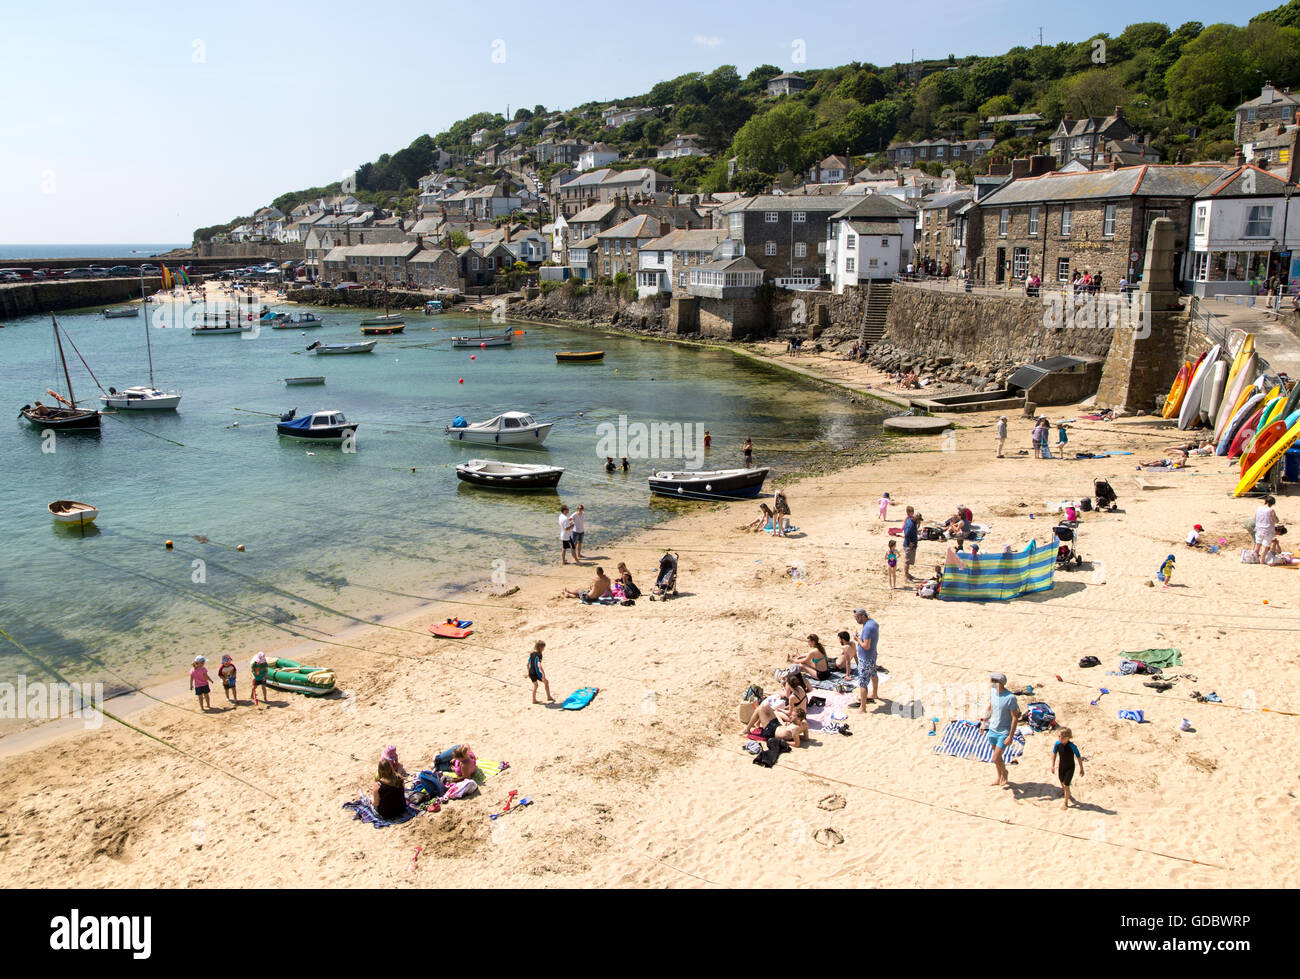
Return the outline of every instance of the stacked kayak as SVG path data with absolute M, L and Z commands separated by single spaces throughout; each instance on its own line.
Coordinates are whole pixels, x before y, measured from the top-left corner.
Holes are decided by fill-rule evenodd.
M 310 696 L 326 696 L 335 689 L 335 675 L 333 671 L 301 664 L 287 659 L 274 658 L 268 660 L 268 670 L 267 681 L 268 685 L 277 689 L 301 693 Z

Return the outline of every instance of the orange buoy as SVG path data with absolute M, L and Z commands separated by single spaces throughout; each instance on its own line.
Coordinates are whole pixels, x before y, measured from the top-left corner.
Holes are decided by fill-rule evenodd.
M 165 541 L 165 549 L 169 550 L 173 549 L 173 541 L 169 539 Z

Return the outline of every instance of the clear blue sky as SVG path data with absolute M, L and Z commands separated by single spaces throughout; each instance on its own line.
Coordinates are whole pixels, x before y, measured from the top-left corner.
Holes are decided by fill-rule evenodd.
M 642 93 L 658 80 L 730 62 L 744 74 L 762 62 L 791 69 L 795 41 L 806 42 L 806 68 L 828 67 L 854 60 L 884 64 L 916 58 L 1000 53 L 1013 46 L 1036 44 L 1040 25 L 1045 43 L 1080 40 L 1100 30 L 1115 34 L 1134 21 L 1244 21 L 1278 4 L 1250 0 L 1224 18 L 1224 5 L 1203 0 L 1099 0 L 1084 7 L 1019 0 L 903 5 L 834 0 L 808 5 L 762 0 L 722 5 L 694 0 L 661 0 L 640 6 L 545 3 L 312 2 L 128 3 L 80 2 L 7 3 L 0 17 L 0 243 L 188 241 L 193 228 L 250 213 L 282 192 L 330 182 L 360 164 L 477 111 L 543 104 L 552 109 Z

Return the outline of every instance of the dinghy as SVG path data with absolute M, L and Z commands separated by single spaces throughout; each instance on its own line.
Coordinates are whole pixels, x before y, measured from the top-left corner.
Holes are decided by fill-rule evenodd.
M 474 459 L 456 467 L 457 479 L 481 487 L 508 490 L 534 490 L 555 489 L 564 471 L 562 467 L 507 463 L 481 459 Z
M 283 379 L 286 386 L 321 385 L 325 383 L 325 376 L 303 376 L 301 377 L 293 377 Z
M 140 307 L 129 307 L 107 308 L 101 311 L 101 315 L 106 318 L 134 318 L 139 316 Z
M 335 675 L 333 671 L 304 665 L 287 659 L 273 658 L 268 659 L 267 685 L 277 689 L 301 693 L 308 696 L 320 697 L 330 694 L 335 689 Z
M 557 361 L 561 363 L 580 363 L 601 361 L 604 355 L 604 351 L 566 352 L 556 352 L 555 356 Z
M 63 525 L 83 525 L 91 523 L 96 519 L 99 513 L 98 509 L 90 504 L 82 502 L 69 500 L 58 500 L 48 504 L 48 510 L 56 522 Z
M 769 471 L 767 467 L 762 468 L 709 471 L 660 471 L 649 477 L 649 485 L 652 494 L 677 498 L 716 499 L 752 498 L 758 496 Z
M 361 354 L 373 351 L 377 341 L 372 340 L 363 342 L 332 344 L 323 344 L 318 341 L 309 346 L 307 350 L 319 355 Z

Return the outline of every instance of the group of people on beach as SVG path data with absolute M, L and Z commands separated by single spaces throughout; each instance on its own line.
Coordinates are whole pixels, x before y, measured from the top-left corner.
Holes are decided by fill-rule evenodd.
M 740 528 L 743 532 L 769 532 L 775 537 L 787 537 L 791 529 L 791 512 L 787 496 L 783 490 L 777 489 L 774 494 L 773 504 L 769 507 L 764 501 L 759 503 L 760 513 L 755 519 Z
M 373 785 L 367 794 L 363 790 L 362 797 L 372 805 L 375 813 L 383 819 L 395 819 L 405 814 L 408 804 L 429 804 L 429 808 L 436 812 L 440 810 L 441 804 L 451 798 L 459 798 L 472 783 L 477 772 L 477 757 L 469 744 L 457 744 L 435 755 L 431 761 L 430 768 L 414 776 L 411 791 L 407 791 L 406 780 L 412 777 L 402 764 L 395 746 L 388 745 L 381 754 Z
M 194 658 L 189 676 L 190 689 L 196 694 L 201 710 L 205 712 L 212 709 L 210 694 L 213 680 L 206 667 L 207 658 L 201 654 Z M 250 662 L 252 705 L 259 705 L 258 690 L 260 686 L 263 701 L 269 703 L 267 680 L 269 665 L 265 652 L 257 652 Z M 230 654 L 224 654 L 217 672 L 217 677 L 223 689 L 227 703 L 232 707 L 238 706 L 237 679 L 237 669 Z

